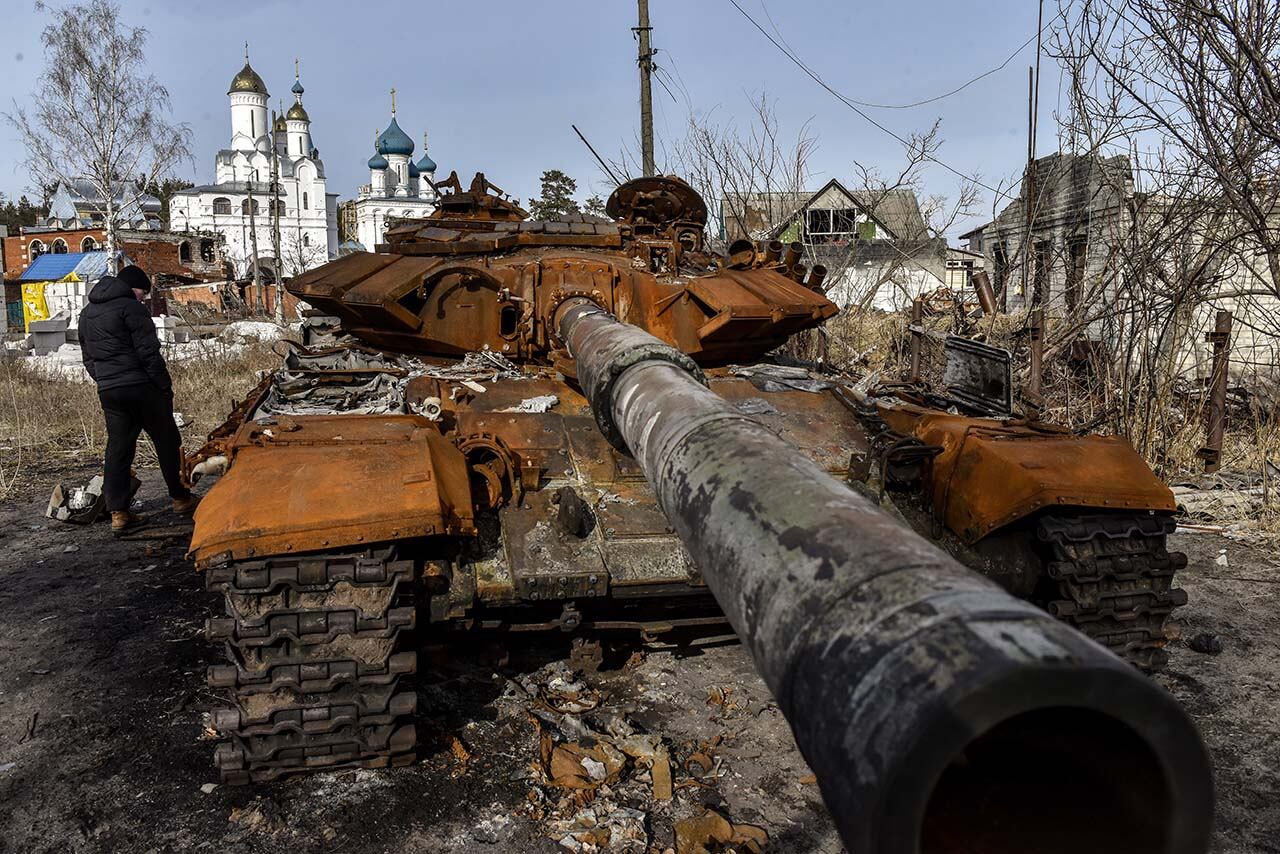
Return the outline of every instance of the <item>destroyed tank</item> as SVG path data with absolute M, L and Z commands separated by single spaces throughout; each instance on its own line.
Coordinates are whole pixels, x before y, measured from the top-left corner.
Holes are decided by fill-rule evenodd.
M 853 378 L 769 358 L 790 338 L 838 313 L 823 293 L 824 269 L 804 270 L 799 245 L 736 243 L 722 256 L 704 245 L 707 206 L 685 182 L 666 176 L 623 183 L 607 201 L 608 219 L 583 215 L 536 222 L 479 174 L 466 190 L 452 175 L 432 217 L 393 224 L 376 253 L 355 252 L 290 280 L 287 289 L 340 336 L 295 347 L 187 461 L 188 476 L 220 475 L 197 511 L 190 553 L 226 610 L 207 624 L 208 637 L 226 648 L 229 664 L 211 667 L 208 681 L 231 699 L 212 719 L 226 739 L 215 752 L 224 781 L 243 784 L 316 768 L 393 766 L 413 762 L 416 654 L 408 639 L 489 629 L 511 632 L 633 630 L 649 635 L 723 624 L 735 610 L 713 596 L 698 530 L 675 524 L 629 444 L 660 432 L 653 423 L 626 436 L 607 410 L 635 365 L 663 358 L 706 387 L 727 411 L 769 431 L 809 467 L 885 504 L 970 565 L 1142 667 L 1160 666 L 1165 616 L 1183 598 L 1170 582 L 1182 559 L 1165 550 L 1173 498 L 1131 448 L 1118 439 L 1072 436 L 997 408 L 1000 360 L 987 353 L 943 391 L 912 386 L 861 390 Z M 595 353 L 569 347 L 565 323 L 595 309 L 642 338 Z M 759 529 L 798 547 L 763 518 Z M 772 459 L 748 465 L 768 480 Z

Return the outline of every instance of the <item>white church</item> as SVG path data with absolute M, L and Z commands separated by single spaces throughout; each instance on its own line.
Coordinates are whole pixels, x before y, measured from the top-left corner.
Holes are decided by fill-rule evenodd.
M 230 147 L 216 153 L 216 183 L 180 190 L 169 201 L 170 227 L 176 231 L 203 231 L 221 234 L 225 241 L 225 257 L 233 264 L 238 278 L 251 277 L 255 250 L 262 279 L 289 277 L 324 263 L 336 255 L 338 243 L 337 194 L 326 193 L 325 169 L 312 139 L 309 116 L 301 101 L 304 89 L 297 75 L 292 90 L 296 102 L 272 125 L 268 115 L 269 92 L 261 77 L 250 66 L 246 49 L 245 65 L 231 82 L 229 90 L 232 132 Z M 278 259 L 273 236 L 277 217 L 280 237 Z
M 435 210 L 438 197 L 434 184 L 435 163 L 427 153 L 427 140 L 424 132 L 422 157 L 415 163 L 412 158 L 415 146 L 412 140 L 400 127 L 396 119 L 395 89 L 391 89 L 391 121 L 387 128 L 375 137 L 375 152 L 368 162 L 370 183 L 361 187 L 354 205 L 356 214 L 357 242 L 367 251 L 376 251 L 377 244 L 382 243 L 389 218 L 423 218 Z

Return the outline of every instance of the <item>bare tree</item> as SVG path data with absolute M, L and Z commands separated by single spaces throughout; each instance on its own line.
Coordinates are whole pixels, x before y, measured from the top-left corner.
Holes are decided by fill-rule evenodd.
M 16 129 L 27 150 L 25 165 L 39 180 L 57 180 L 70 187 L 77 180 L 87 181 L 98 196 L 92 201 L 102 219 L 111 272 L 116 271 L 117 232 L 126 219 L 137 214 L 147 186 L 159 183 L 178 163 L 189 157 L 190 131 L 186 125 L 168 123 L 169 101 L 168 91 L 145 69 L 146 29 L 127 26 L 121 19 L 119 6 L 109 0 L 92 0 L 64 7 L 37 2 L 36 11 L 48 13 L 50 21 L 41 34 L 47 64 L 38 89 L 31 97 L 34 107 L 24 108 L 15 101 L 6 119 Z
M 714 112 L 689 114 L 685 137 L 674 144 L 668 167 L 690 184 L 708 202 L 712 232 L 755 234 L 792 211 L 784 209 L 808 189 L 812 177 L 809 162 L 818 145 L 807 121 L 793 136 L 784 137 L 773 102 L 764 92 L 752 96 L 750 121 L 745 131 L 733 122 L 718 123 Z

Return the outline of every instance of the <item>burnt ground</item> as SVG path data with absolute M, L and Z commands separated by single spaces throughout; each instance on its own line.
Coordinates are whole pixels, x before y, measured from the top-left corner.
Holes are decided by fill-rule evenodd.
M 204 619 L 219 605 L 183 556 L 183 541 L 116 541 L 103 523 L 88 529 L 47 521 L 42 512 L 54 480 L 82 483 L 92 468 L 46 473 L 0 507 L 0 852 L 197 851 L 257 852 L 278 851 L 561 851 L 531 799 L 530 766 L 538 754 L 538 735 L 520 689 L 569 654 L 564 638 L 507 646 L 495 640 L 426 656 L 420 694 L 423 759 L 410 769 L 334 772 L 264 786 L 217 787 L 204 715 L 219 702 L 204 684 L 204 671 L 219 655 L 201 636 Z M 687 650 L 623 644 L 611 655 L 613 666 L 590 680 L 605 699 L 595 714 L 622 714 L 638 729 L 663 736 L 679 757 L 718 736 L 724 740 L 707 749 L 717 769 L 695 781 L 678 771 L 675 800 L 649 805 L 647 827 L 657 851 L 672 845 L 672 822 L 712 806 L 731 820 L 767 828 L 770 851 L 841 852 L 833 827 L 786 726 L 740 645 L 707 638 Z M 1216 852 L 1280 851 L 1280 557 L 1209 534 L 1179 534 L 1174 545 L 1191 557 L 1183 583 L 1192 600 L 1182 613 L 1184 639 L 1206 632 L 1220 636 L 1224 651 L 1213 657 L 1173 643 L 1171 668 L 1159 678 L 1192 713 L 1210 747 L 1217 775 L 1218 817 Z M 177 524 L 164 510 L 156 472 L 147 471 L 142 496 L 157 525 Z

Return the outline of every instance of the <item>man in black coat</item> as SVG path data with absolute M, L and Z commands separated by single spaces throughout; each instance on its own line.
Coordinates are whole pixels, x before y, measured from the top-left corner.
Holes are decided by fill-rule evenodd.
M 141 524 L 145 520 L 129 511 L 131 468 L 140 431 L 145 431 L 152 441 L 176 513 L 193 513 L 198 501 L 184 485 L 180 475 L 181 437 L 174 420 L 172 382 L 160 350 L 160 344 L 150 313 L 142 303 L 152 284 L 144 271 L 130 264 L 114 276 L 104 276 L 90 291 L 87 304 L 79 318 L 79 335 L 85 367 L 97 385 L 107 427 L 104 480 L 105 507 L 111 512 L 113 532 L 118 533 Z

